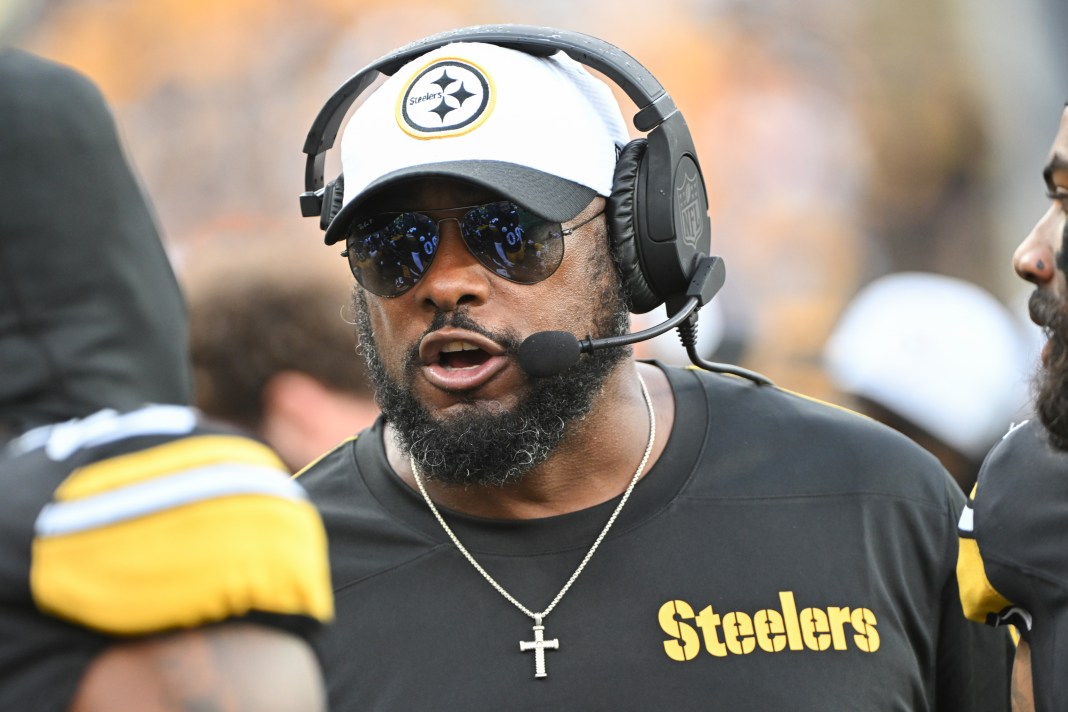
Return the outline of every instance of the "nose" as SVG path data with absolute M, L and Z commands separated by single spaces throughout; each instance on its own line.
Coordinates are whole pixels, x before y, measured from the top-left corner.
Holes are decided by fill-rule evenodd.
M 490 273 L 472 255 L 462 237 L 458 221 L 452 218 L 445 218 L 438 223 L 439 242 L 431 267 L 415 287 L 419 299 L 436 309 L 445 312 L 454 311 L 462 306 L 471 306 L 485 302 L 488 298 L 490 289 Z
M 1049 210 L 1016 249 L 1013 256 L 1013 268 L 1021 278 L 1038 286 L 1050 282 L 1056 274 L 1055 247 L 1055 206 L 1051 206 Z

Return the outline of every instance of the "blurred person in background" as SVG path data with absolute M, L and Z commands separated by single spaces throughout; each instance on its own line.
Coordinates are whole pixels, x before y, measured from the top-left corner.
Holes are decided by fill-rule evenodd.
M 21 51 L 0 49 L 0 362 L 0 709 L 42 712 L 155 712 L 209 708 L 253 712 L 305 712 L 324 709 L 321 673 L 306 638 L 333 616 L 324 536 L 320 518 L 277 457 L 264 445 L 203 422 L 187 404 L 190 394 L 184 305 L 150 208 L 123 153 L 111 114 L 96 86 L 80 73 Z
M 362 359 L 354 357 L 357 341 L 355 326 L 342 314 L 349 301 L 350 283 L 322 251 L 309 252 L 281 238 L 264 238 L 251 254 L 224 244 L 212 249 L 198 251 L 181 273 L 189 304 L 190 338 L 194 385 L 194 403 L 208 415 L 236 425 L 264 439 L 294 472 L 372 423 L 378 411 Z
M 983 457 L 1012 422 L 1026 418 L 1029 343 L 1017 318 L 994 296 L 974 283 L 939 274 L 903 271 L 879 278 L 864 287 L 845 308 L 824 348 L 824 364 L 836 389 L 853 400 L 847 405 L 904 433 L 938 457 L 966 494 L 971 491 Z
M 1059 712 L 1068 708 L 1068 665 L 1064 654 L 1068 640 L 1068 281 L 1068 112 L 1065 108 L 1043 172 L 1048 209 L 1015 251 L 1012 263 L 1018 276 L 1035 286 L 1029 304 L 1031 318 L 1048 337 L 1041 354 L 1042 367 L 1035 378 L 1035 408 L 1038 418 L 1026 421 L 1008 432 L 989 454 L 982 467 L 973 496 L 959 522 L 961 540 L 958 576 L 965 613 L 971 618 L 994 626 L 1012 624 L 1021 632 L 1013 675 L 1012 697 L 1015 711 Z

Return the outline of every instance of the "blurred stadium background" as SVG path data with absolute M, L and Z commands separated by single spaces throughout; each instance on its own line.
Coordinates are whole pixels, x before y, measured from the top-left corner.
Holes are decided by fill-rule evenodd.
M 718 300 L 714 357 L 762 370 L 782 385 L 825 398 L 832 396 L 819 362 L 822 346 L 844 304 L 864 284 L 888 271 L 927 270 L 973 280 L 1022 313 L 1024 292 L 1011 270 L 1011 252 L 1045 206 L 1040 170 L 1068 91 L 1068 4 L 1061 0 L 808 0 L 451 0 L 0 0 L 0 40 L 77 67 L 98 82 L 116 111 L 128 148 L 157 207 L 160 224 L 178 268 L 205 244 L 232 243 L 234 256 L 256 250 L 260 236 L 301 241 L 311 250 L 324 250 L 316 223 L 299 217 L 304 135 L 320 106 L 342 81 L 375 58 L 408 41 L 458 25 L 506 22 L 556 26 L 595 35 L 620 46 L 648 67 L 675 99 L 696 138 L 710 196 L 714 251 L 726 258 L 728 281 Z

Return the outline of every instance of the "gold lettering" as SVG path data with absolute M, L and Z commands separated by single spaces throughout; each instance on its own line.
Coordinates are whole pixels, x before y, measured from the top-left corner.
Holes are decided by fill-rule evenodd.
M 758 610 L 752 614 L 742 611 L 716 612 L 711 604 L 696 612 L 688 602 L 676 599 L 663 604 L 658 611 L 658 623 L 670 639 L 663 641 L 665 654 L 672 660 L 683 662 L 695 659 L 703 649 L 713 657 L 722 658 L 732 655 L 748 655 L 757 649 L 769 653 L 809 650 L 818 652 L 849 649 L 850 627 L 854 645 L 863 652 L 875 653 L 881 645 L 876 616 L 871 609 L 841 606 L 807 607 L 798 611 L 794 591 L 779 591 L 780 610 L 772 608 Z
M 830 647 L 831 641 L 827 616 L 826 612 L 819 608 L 804 608 L 799 615 L 803 639 L 810 650 L 823 651 Z
M 698 626 L 701 630 L 703 634 L 706 650 L 714 656 L 719 657 L 723 657 L 727 655 L 727 649 L 724 644 L 720 640 L 716 629 L 720 625 L 721 619 L 719 615 L 714 612 L 711 606 L 708 606 L 701 611 L 696 620 Z
M 785 627 L 790 649 L 795 651 L 804 649 L 797 613 L 796 605 L 792 591 L 782 591 L 779 595 Z
M 752 621 L 749 615 L 743 612 L 731 612 L 724 615 L 723 622 L 724 639 L 728 650 L 734 654 L 749 654 L 755 649 L 756 643 L 753 637 L 753 628 Z
M 873 653 L 878 650 L 880 643 L 880 637 L 875 628 L 877 622 L 874 613 L 866 608 L 858 608 L 853 611 L 851 618 L 851 624 L 858 634 L 853 637 L 855 643 L 859 649 L 865 652 Z
M 785 630 L 782 615 L 778 611 L 771 609 L 758 610 L 754 616 L 754 623 L 756 639 L 761 649 L 767 652 L 780 652 L 786 647 L 786 638 L 783 634 Z
M 664 641 L 664 651 L 670 659 L 680 662 L 687 661 L 694 659 L 700 650 L 700 639 L 697 632 L 694 628 L 683 621 L 694 617 L 694 611 L 689 604 L 681 600 L 672 600 L 662 605 L 658 614 L 658 619 L 662 630 L 674 639 Z
M 847 649 L 847 643 L 844 631 L 844 624 L 851 622 L 851 617 L 850 608 L 832 606 L 827 608 L 834 650 L 843 650 Z

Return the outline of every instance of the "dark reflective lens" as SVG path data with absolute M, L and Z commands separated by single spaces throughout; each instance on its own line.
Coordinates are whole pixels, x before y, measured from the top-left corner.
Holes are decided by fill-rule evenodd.
M 548 222 L 510 202 L 499 202 L 476 207 L 468 211 L 460 220 L 461 232 L 470 251 L 483 266 L 503 278 L 520 283 L 534 283 L 549 277 L 561 263 L 563 254 L 563 232 L 559 223 Z
M 366 289 L 381 296 L 395 296 L 407 291 L 421 278 L 432 262 L 438 242 L 437 225 L 433 220 L 419 213 L 395 213 L 378 215 L 354 225 L 347 240 L 347 255 L 350 267 L 357 281 Z
M 424 214 L 413 212 L 380 214 L 354 223 L 347 238 L 346 254 L 354 276 L 363 287 L 380 296 L 389 297 L 400 295 L 414 286 L 430 267 L 439 242 L 438 223 L 450 219 L 456 220 L 469 251 L 485 267 L 502 278 L 519 283 L 534 283 L 549 277 L 561 263 L 564 249 L 563 237 L 574 229 L 562 230 L 560 224 L 547 221 L 507 200 L 468 208 L 462 217 L 437 221 Z

